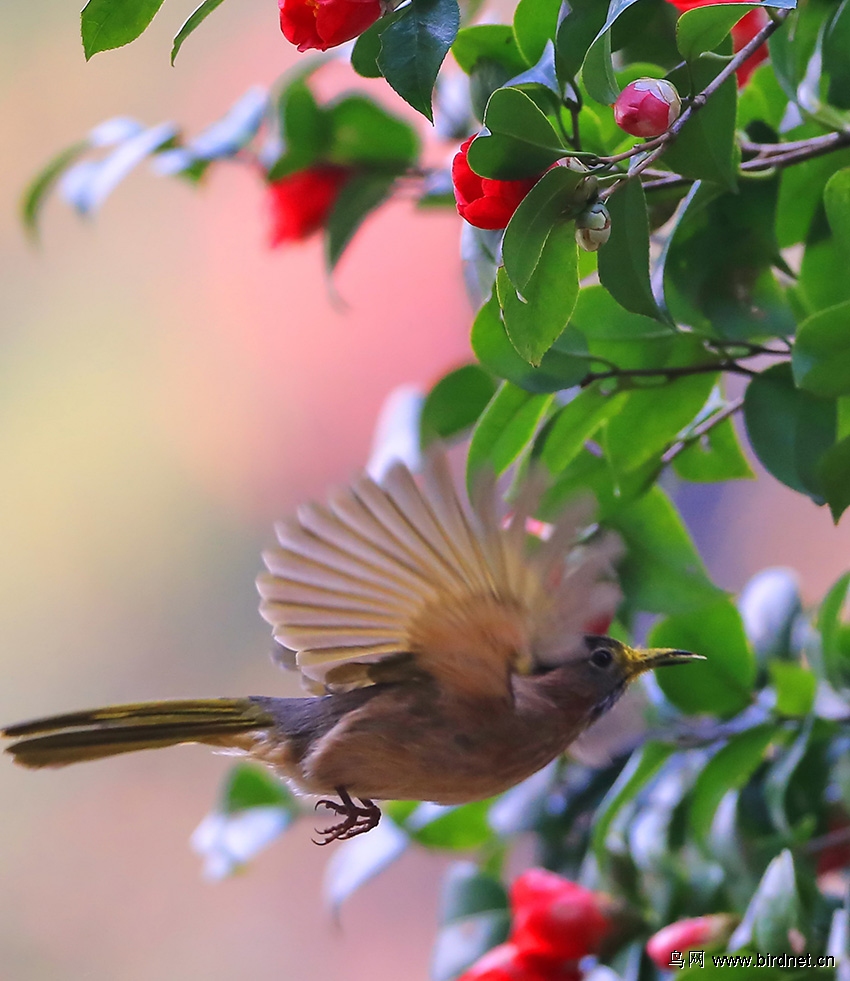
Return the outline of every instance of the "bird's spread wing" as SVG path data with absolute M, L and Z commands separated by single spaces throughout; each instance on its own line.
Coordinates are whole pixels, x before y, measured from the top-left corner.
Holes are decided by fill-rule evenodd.
M 586 503 L 566 510 L 547 540 L 531 551 L 525 525 L 537 498 L 533 483 L 515 504 L 510 521 L 501 517 L 494 481 L 481 481 L 470 508 L 461 503 L 443 454 L 429 455 L 419 484 L 403 464 L 394 465 L 380 485 L 367 476 L 331 495 L 327 505 L 309 504 L 299 509 L 296 517 L 277 526 L 278 547 L 263 554 L 267 570 L 258 578 L 262 614 L 272 626 L 276 642 L 295 653 L 295 663 L 312 691 L 337 691 L 425 672 L 443 684 L 471 695 L 509 696 L 509 673 L 554 665 L 578 649 L 583 635 L 613 617 L 621 595 L 611 575 L 621 547 L 616 535 L 599 535 L 581 547 L 574 544 L 591 517 Z

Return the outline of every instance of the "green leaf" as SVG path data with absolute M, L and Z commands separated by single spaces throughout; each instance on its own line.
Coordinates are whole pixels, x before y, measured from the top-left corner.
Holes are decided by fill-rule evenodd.
M 90 141 L 82 140 L 68 147 L 53 157 L 28 185 L 21 202 L 21 219 L 25 229 L 34 240 L 38 237 L 38 221 L 41 210 L 47 197 L 54 188 L 64 172 L 90 148 Z
M 626 397 L 626 393 L 604 394 L 596 385 L 582 390 L 569 402 L 557 411 L 542 434 L 535 449 L 535 454 L 551 473 L 556 475 L 565 470 L 578 454 L 587 440 L 591 438 L 605 421 L 620 412 Z
M 722 799 L 730 791 L 743 788 L 763 761 L 767 749 L 780 731 L 776 724 L 767 723 L 753 727 L 735 735 L 713 756 L 698 777 L 692 791 L 688 815 L 690 825 L 697 839 L 703 843 L 708 837 L 715 814 Z
M 844 253 L 845 261 L 850 261 L 850 167 L 835 172 L 829 179 L 826 184 L 823 197 L 827 218 L 834 237 L 840 245 Z M 845 18 L 850 26 L 850 12 Z M 847 10 L 850 11 L 850 4 L 846 4 Z
M 376 62 L 390 86 L 406 101 L 429 120 L 433 121 L 431 102 L 434 84 L 441 65 L 457 34 L 460 20 L 457 0 L 411 0 L 410 5 L 402 10 L 397 18 L 380 32 L 381 50 Z
M 743 920 L 730 941 L 729 949 L 734 950 L 744 946 L 750 946 L 760 951 L 787 951 L 789 947 L 789 931 L 803 932 L 802 911 L 792 854 L 786 849 L 769 864 L 745 913 Z
M 484 468 L 489 468 L 497 476 L 502 473 L 515 461 L 532 439 L 545 415 L 550 409 L 553 399 L 552 395 L 533 395 L 508 382 L 503 382 L 473 430 L 467 458 L 467 484 L 472 488 L 476 474 Z
M 389 197 L 395 182 L 395 176 L 377 173 L 367 173 L 354 176 L 347 180 L 339 192 L 325 226 L 326 231 L 325 246 L 326 265 L 329 272 L 333 271 L 348 244 L 366 217 Z
M 506 939 L 510 923 L 505 889 L 496 878 L 480 870 L 473 863 L 463 862 L 451 866 L 443 883 L 440 914 L 441 927 L 438 933 L 433 954 L 431 973 L 432 981 L 450 981 L 458 976 L 492 947 Z
M 676 29 L 677 47 L 683 58 L 690 62 L 703 53 L 711 51 L 719 46 L 729 34 L 733 26 L 755 6 L 763 6 L 762 4 L 742 3 L 723 3 L 687 10 L 678 19 Z
M 727 418 L 711 428 L 707 434 L 693 441 L 673 459 L 673 468 L 680 478 L 693 482 L 720 482 L 738 479 L 756 479 L 754 474 L 741 448 L 736 431 L 731 419 Z
M 251 763 L 241 763 L 234 766 L 229 773 L 222 789 L 221 811 L 230 814 L 253 807 L 270 806 L 280 806 L 295 814 L 301 810 L 297 800 L 281 780 L 271 774 L 266 768 Z
M 478 24 L 460 29 L 452 46 L 452 53 L 460 68 L 468 74 L 472 73 L 481 59 L 497 62 L 509 72 L 509 77 L 523 72 L 529 65 L 518 48 L 515 34 L 511 26 L 506 24 Z
M 224 0 L 205 0 L 192 12 L 174 37 L 170 59 L 173 66 L 177 56 L 185 41 L 200 25 Z
M 81 33 L 85 56 L 87 61 L 96 53 L 122 46 L 134 40 L 144 32 L 163 3 L 163 0 L 88 0 L 81 13 Z
M 535 65 L 541 58 L 547 43 L 555 37 L 558 24 L 558 17 L 561 6 L 561 0 L 520 0 L 514 14 L 513 29 L 518 47 L 528 64 Z
M 737 100 L 736 78 L 733 74 L 712 96 L 703 108 L 689 118 L 674 141 L 666 146 L 662 159 L 670 168 L 686 177 L 713 181 L 732 191 L 736 188 L 739 157 L 735 135 Z M 703 90 L 716 76 L 725 65 L 725 61 L 712 54 L 704 54 L 683 68 L 671 72 L 669 78 L 683 95 L 690 90 L 693 95 Z
M 424 447 L 435 441 L 448 439 L 461 433 L 475 423 L 495 393 L 496 385 L 490 374 L 477 365 L 469 364 L 455 370 L 443 377 L 431 390 L 425 399 L 420 418 L 421 443 Z
M 588 362 L 583 358 L 563 353 L 552 347 L 543 357 L 539 368 L 533 367 L 519 355 L 507 335 L 502 319 L 497 295 L 495 289 L 489 300 L 481 307 L 472 326 L 471 345 L 474 353 L 481 363 L 497 375 L 532 393 L 550 393 L 571 387 L 579 382 L 588 372 Z
M 718 598 L 698 609 L 667 618 L 654 626 L 649 639 L 650 646 L 682 649 L 705 655 L 707 661 L 686 665 L 682 670 L 658 671 L 655 677 L 668 699 L 682 711 L 691 714 L 706 712 L 723 717 L 730 717 L 750 704 L 756 676 L 755 656 L 746 638 L 740 614 L 730 599 Z
M 591 834 L 592 848 L 600 865 L 604 867 L 610 858 L 606 845 L 609 829 L 620 810 L 639 793 L 644 786 L 651 780 L 676 748 L 672 745 L 650 740 L 645 743 L 630 759 L 598 807 Z
M 822 203 L 826 204 L 825 189 L 833 175 L 850 167 L 850 149 L 844 148 L 804 162 L 805 166 L 792 166 L 783 169 L 780 179 L 780 186 L 776 217 L 776 233 L 779 246 L 785 248 L 802 241 L 818 238 L 813 233 L 817 227 L 815 220 Z M 789 133 L 788 138 L 810 138 L 821 134 L 822 128 L 811 123 Z
M 602 28 L 606 14 L 605 6 L 592 0 L 581 0 L 570 4 L 558 27 L 555 46 L 556 69 L 562 84 L 572 84 L 580 70 L 588 49 Z
M 821 482 L 826 502 L 829 506 L 834 522 L 837 524 L 844 511 L 850 506 L 850 437 L 846 437 L 827 450 L 817 466 L 817 472 Z
M 520 296 L 510 280 L 503 266 L 498 270 L 496 286 L 507 335 L 521 357 L 534 366 L 539 366 L 545 353 L 549 350 L 567 325 L 578 295 L 577 250 L 572 223 L 566 222 L 553 227 L 543 247 L 537 265 Z
M 812 736 L 814 719 L 810 715 L 804 722 L 795 740 L 777 760 L 773 762 L 764 780 L 764 800 L 773 825 L 782 835 L 791 835 L 793 832 L 786 808 L 786 800 L 791 783 L 810 746 Z
M 474 140 L 468 151 L 468 162 L 473 171 L 485 177 L 507 180 L 521 179 L 539 175 L 568 152 L 548 118 L 528 95 L 518 88 L 506 87 L 495 90 L 487 103 L 484 118 L 485 131 Z
M 505 270 L 511 282 L 518 291 L 523 292 L 527 287 L 539 263 L 546 243 L 556 223 L 565 221 L 571 208 L 575 214 L 581 207 L 574 199 L 574 192 L 584 176 L 565 167 L 556 167 L 544 174 L 524 198 L 509 222 L 503 239 L 502 252 Z
M 427 847 L 455 850 L 466 850 L 484 845 L 493 838 L 493 832 L 488 823 L 487 816 L 491 801 L 485 800 L 457 806 L 445 806 L 428 803 L 421 803 L 405 822 L 405 829 L 413 840 Z
M 630 608 L 649 612 L 675 614 L 687 614 L 697 611 L 723 596 L 723 592 L 710 581 L 687 531 L 672 503 L 661 489 L 655 486 L 635 502 L 624 508 L 607 515 L 608 520 L 621 534 L 627 546 L 627 555 L 620 567 L 621 581 Z M 691 680 L 702 665 L 688 665 L 686 674 Z
M 355 40 L 351 55 L 351 66 L 360 77 L 375 78 L 382 77 L 382 73 L 378 63 L 378 59 L 381 51 L 381 33 L 402 15 L 403 11 L 397 9 L 381 17 Z
M 839 4 L 824 36 L 822 52 L 823 62 L 823 73 L 828 79 L 827 100 L 831 105 L 844 109 L 850 108 L 850 64 L 846 53 L 850 50 L 850 4 L 845 1 Z
M 331 115 L 320 108 L 309 88 L 301 81 L 297 81 L 280 94 L 277 107 L 285 151 L 269 170 L 267 177 L 268 181 L 274 181 L 309 167 L 325 154 L 331 135 Z
M 677 435 L 691 423 L 708 398 L 717 377 L 713 372 L 675 378 L 664 383 L 633 388 L 629 393 L 626 405 L 607 425 L 603 442 L 606 457 L 616 472 L 625 472 L 634 469 L 659 454 L 675 441 Z
M 781 715 L 791 717 L 803 717 L 811 711 L 816 694 L 817 680 L 813 672 L 803 665 L 795 662 L 774 659 L 768 662 L 768 669 L 776 694 L 776 711 Z
M 847 260 L 834 237 L 830 236 L 819 241 L 807 244 L 803 253 L 800 275 L 794 293 L 804 309 L 799 314 L 799 320 L 804 320 L 806 316 L 837 305 L 850 299 L 850 277 L 846 276 Z
M 611 105 L 619 94 L 619 88 L 615 79 L 611 57 L 611 29 L 620 15 L 630 7 L 637 0 L 611 0 L 605 22 L 587 51 L 582 68 L 582 79 L 591 98 L 604 105 Z
M 364 166 L 397 170 L 403 169 L 415 159 L 419 150 L 419 140 L 413 128 L 406 122 L 387 112 L 370 99 L 356 95 L 344 97 L 327 108 L 331 134 L 327 154 L 327 161 L 345 166 Z
M 791 488 L 809 496 L 818 504 L 825 503 L 825 492 L 818 468 L 822 457 L 834 444 L 836 432 L 836 406 L 834 400 L 821 399 L 794 386 L 791 366 L 785 363 L 768 368 L 751 381 L 745 394 L 744 413 L 747 431 L 753 450 L 761 463 L 774 477 Z
M 609 240 L 599 251 L 598 266 L 600 281 L 607 290 L 626 310 L 660 320 L 669 319 L 660 309 L 653 294 L 650 279 L 649 228 L 644 191 L 640 180 L 627 180 L 616 186 L 616 190 L 605 202 L 611 218 L 611 232 Z
M 817 618 L 817 627 L 820 632 L 822 652 L 826 677 L 832 686 L 838 688 L 846 686 L 850 677 L 850 623 L 847 616 L 848 589 L 850 589 L 850 572 L 842 575 L 830 589 L 822 603 Z
M 792 355 L 793 378 L 797 386 L 822 397 L 835 397 L 850 393 L 850 301 L 846 301 L 833 307 L 817 312 L 805 320 L 799 327 Z

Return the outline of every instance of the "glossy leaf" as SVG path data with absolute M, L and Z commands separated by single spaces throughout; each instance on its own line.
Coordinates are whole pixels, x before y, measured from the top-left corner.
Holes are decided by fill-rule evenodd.
M 772 0 L 768 3 L 734 3 L 714 4 L 687 10 L 678 19 L 676 29 L 677 45 L 682 57 L 689 61 L 693 60 L 701 54 L 717 48 L 728 35 L 734 24 L 756 6 L 766 6 L 789 9 L 794 7 L 796 0 Z
M 605 22 L 587 51 L 582 68 L 582 79 L 592 99 L 604 105 L 611 105 L 619 94 L 619 87 L 615 79 L 611 57 L 611 29 L 617 20 L 636 0 L 611 0 Z
M 502 253 L 505 271 L 514 287 L 521 292 L 526 289 L 539 263 L 546 243 L 556 224 L 561 221 L 566 222 L 571 208 L 574 214 L 579 210 L 574 198 L 574 191 L 583 178 L 581 174 L 564 167 L 555 167 L 543 175 L 522 201 L 507 226 L 502 245 Z
M 134 40 L 144 32 L 163 3 L 163 0 L 88 0 L 81 13 L 81 34 L 85 56 L 87 61 L 96 53 L 122 46 Z
M 751 728 L 735 735 L 712 757 L 695 782 L 690 798 L 689 823 L 697 839 L 704 842 L 708 837 L 715 814 L 722 799 L 729 791 L 743 788 L 763 761 L 767 750 L 780 731 L 775 724 L 766 723 Z
M 563 223 L 553 227 L 543 246 L 538 263 L 521 294 L 513 286 L 504 267 L 498 269 L 496 286 L 507 335 L 520 356 L 534 366 L 540 366 L 543 357 L 566 327 L 578 296 L 577 250 L 572 223 Z
M 359 227 L 370 213 L 376 209 L 389 197 L 395 182 L 395 176 L 378 173 L 365 173 L 352 177 L 342 186 L 326 222 L 325 254 L 328 271 L 332 271 Z
M 555 57 L 557 73 L 562 83 L 572 84 L 579 72 L 588 49 L 602 28 L 606 15 L 605 5 L 597 3 L 592 0 L 579 0 L 570 4 L 558 27 L 555 45 Z
M 542 56 L 547 43 L 554 37 L 557 29 L 561 0 L 519 0 L 514 15 L 513 28 L 518 48 L 530 66 L 536 64 Z
M 395 10 L 382 16 L 356 39 L 351 54 L 351 64 L 356 73 L 362 77 L 375 78 L 382 77 L 382 73 L 378 63 L 378 59 L 381 52 L 381 34 L 387 27 L 401 16 L 403 11 Z
M 473 430 L 467 458 L 467 485 L 472 486 L 476 473 L 487 467 L 496 475 L 503 473 L 527 447 L 552 403 L 552 395 L 533 395 L 508 382 L 503 382 Z
M 532 393 L 551 393 L 574 386 L 587 374 L 589 365 L 586 359 L 568 354 L 553 348 L 544 354 L 539 367 L 533 367 L 519 355 L 507 335 L 502 319 L 498 299 L 494 290 L 489 300 L 481 307 L 472 325 L 471 342 L 473 352 L 482 364 L 497 375 Z
M 705 655 L 706 661 L 686 665 L 682 670 L 656 671 L 656 680 L 668 699 L 682 711 L 691 714 L 709 712 L 722 717 L 732 716 L 751 703 L 756 675 L 755 656 L 746 638 L 739 612 L 729 598 L 720 597 L 698 609 L 667 618 L 654 626 L 649 639 L 650 646 L 682 649 Z
M 491 375 L 477 365 L 469 364 L 456 369 L 440 379 L 427 395 L 420 418 L 421 440 L 424 447 L 435 441 L 450 439 L 472 426 L 483 412 L 495 393 L 496 385 Z
M 808 495 L 817 503 L 824 503 L 824 488 L 818 469 L 821 458 L 834 445 L 836 429 L 836 408 L 834 400 L 821 399 L 794 386 L 790 364 L 780 364 L 768 368 L 751 381 L 745 394 L 744 415 L 748 434 L 753 450 L 762 464 L 774 477 L 793 489 Z
M 192 12 L 174 37 L 170 59 L 173 66 L 177 56 L 184 42 L 200 25 L 224 0 L 205 0 Z
M 497 62 L 513 75 L 519 74 L 529 66 L 519 49 L 512 26 L 505 24 L 476 24 L 459 30 L 452 47 L 452 54 L 464 73 L 471 74 L 480 60 L 484 59 Z
M 459 27 L 459 12 L 457 0 L 412 0 L 380 34 L 381 50 L 376 60 L 381 72 L 393 89 L 415 109 L 432 122 L 433 117 L 431 104 L 434 84 L 441 65 L 455 38 Z
M 647 216 L 645 195 L 640 180 L 627 180 L 617 187 L 615 192 L 605 200 L 611 219 L 611 232 L 609 240 L 599 251 L 598 264 L 600 282 L 626 310 L 660 320 L 666 320 L 655 299 L 650 281 L 649 226 Z
M 793 350 L 792 363 L 794 380 L 798 387 L 822 397 L 835 397 L 850 393 L 850 300 L 816 313 L 800 324 Z
M 627 556 L 620 566 L 621 580 L 630 608 L 642 611 L 673 614 L 691 614 L 719 599 L 723 594 L 709 579 L 687 531 L 672 503 L 661 489 L 655 485 L 633 504 L 608 514 L 607 520 L 620 532 L 627 546 Z M 692 679 L 701 666 L 689 665 L 688 677 Z

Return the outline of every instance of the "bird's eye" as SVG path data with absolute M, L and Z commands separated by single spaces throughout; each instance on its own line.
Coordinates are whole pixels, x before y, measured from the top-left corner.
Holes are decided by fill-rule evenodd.
M 605 669 L 611 665 L 613 658 L 611 651 L 606 648 L 598 648 L 590 655 L 590 661 L 596 668 Z

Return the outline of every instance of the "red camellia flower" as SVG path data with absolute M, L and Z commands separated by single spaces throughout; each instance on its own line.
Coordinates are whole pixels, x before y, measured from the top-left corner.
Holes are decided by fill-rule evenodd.
M 288 41 L 296 45 L 299 51 L 311 49 L 325 50 L 357 37 L 373 24 L 384 13 L 380 0 L 278 0 L 279 4 L 281 30 Z
M 465 141 L 454 158 L 452 166 L 452 179 L 458 212 L 467 222 L 479 228 L 493 230 L 505 228 L 522 200 L 540 177 L 522 180 L 496 180 L 481 177 L 470 168 L 467 158 L 468 150 L 475 136 L 471 136 Z
M 650 938 L 646 945 L 647 954 L 658 967 L 669 968 L 671 964 L 671 957 L 674 951 L 681 954 L 694 949 L 718 949 L 725 946 L 740 921 L 736 915 L 722 913 L 681 920 L 662 928 Z
M 737 52 L 749 42 L 767 22 L 768 16 L 765 11 L 754 9 L 747 13 L 732 29 L 733 51 Z M 768 57 L 767 45 L 762 45 L 741 65 L 736 74 L 739 87 L 746 83 L 757 66 Z M 681 13 L 711 3 L 735 2 L 735 0 L 669 0 Z
M 511 889 L 510 899 L 513 916 L 512 940 L 518 947 L 563 960 L 577 960 L 589 954 L 597 953 L 603 940 L 612 928 L 612 901 L 603 895 L 596 893 L 545 869 L 535 868 L 528 870 L 516 879 Z
M 347 168 L 331 165 L 319 165 L 294 173 L 267 185 L 271 225 L 269 237 L 270 246 L 275 247 L 283 243 L 302 240 L 323 226 L 342 186 L 349 177 L 350 172 Z
M 490 950 L 462 975 L 456 981 L 581 981 L 582 973 L 576 964 L 562 964 L 545 957 L 539 957 L 532 951 L 526 951 L 513 942 L 507 942 Z
M 659 136 L 666 131 L 681 113 L 681 100 L 675 86 L 667 80 L 645 77 L 636 80 L 625 87 L 614 104 L 614 115 L 617 125 L 626 132 L 635 136 L 649 138 Z

